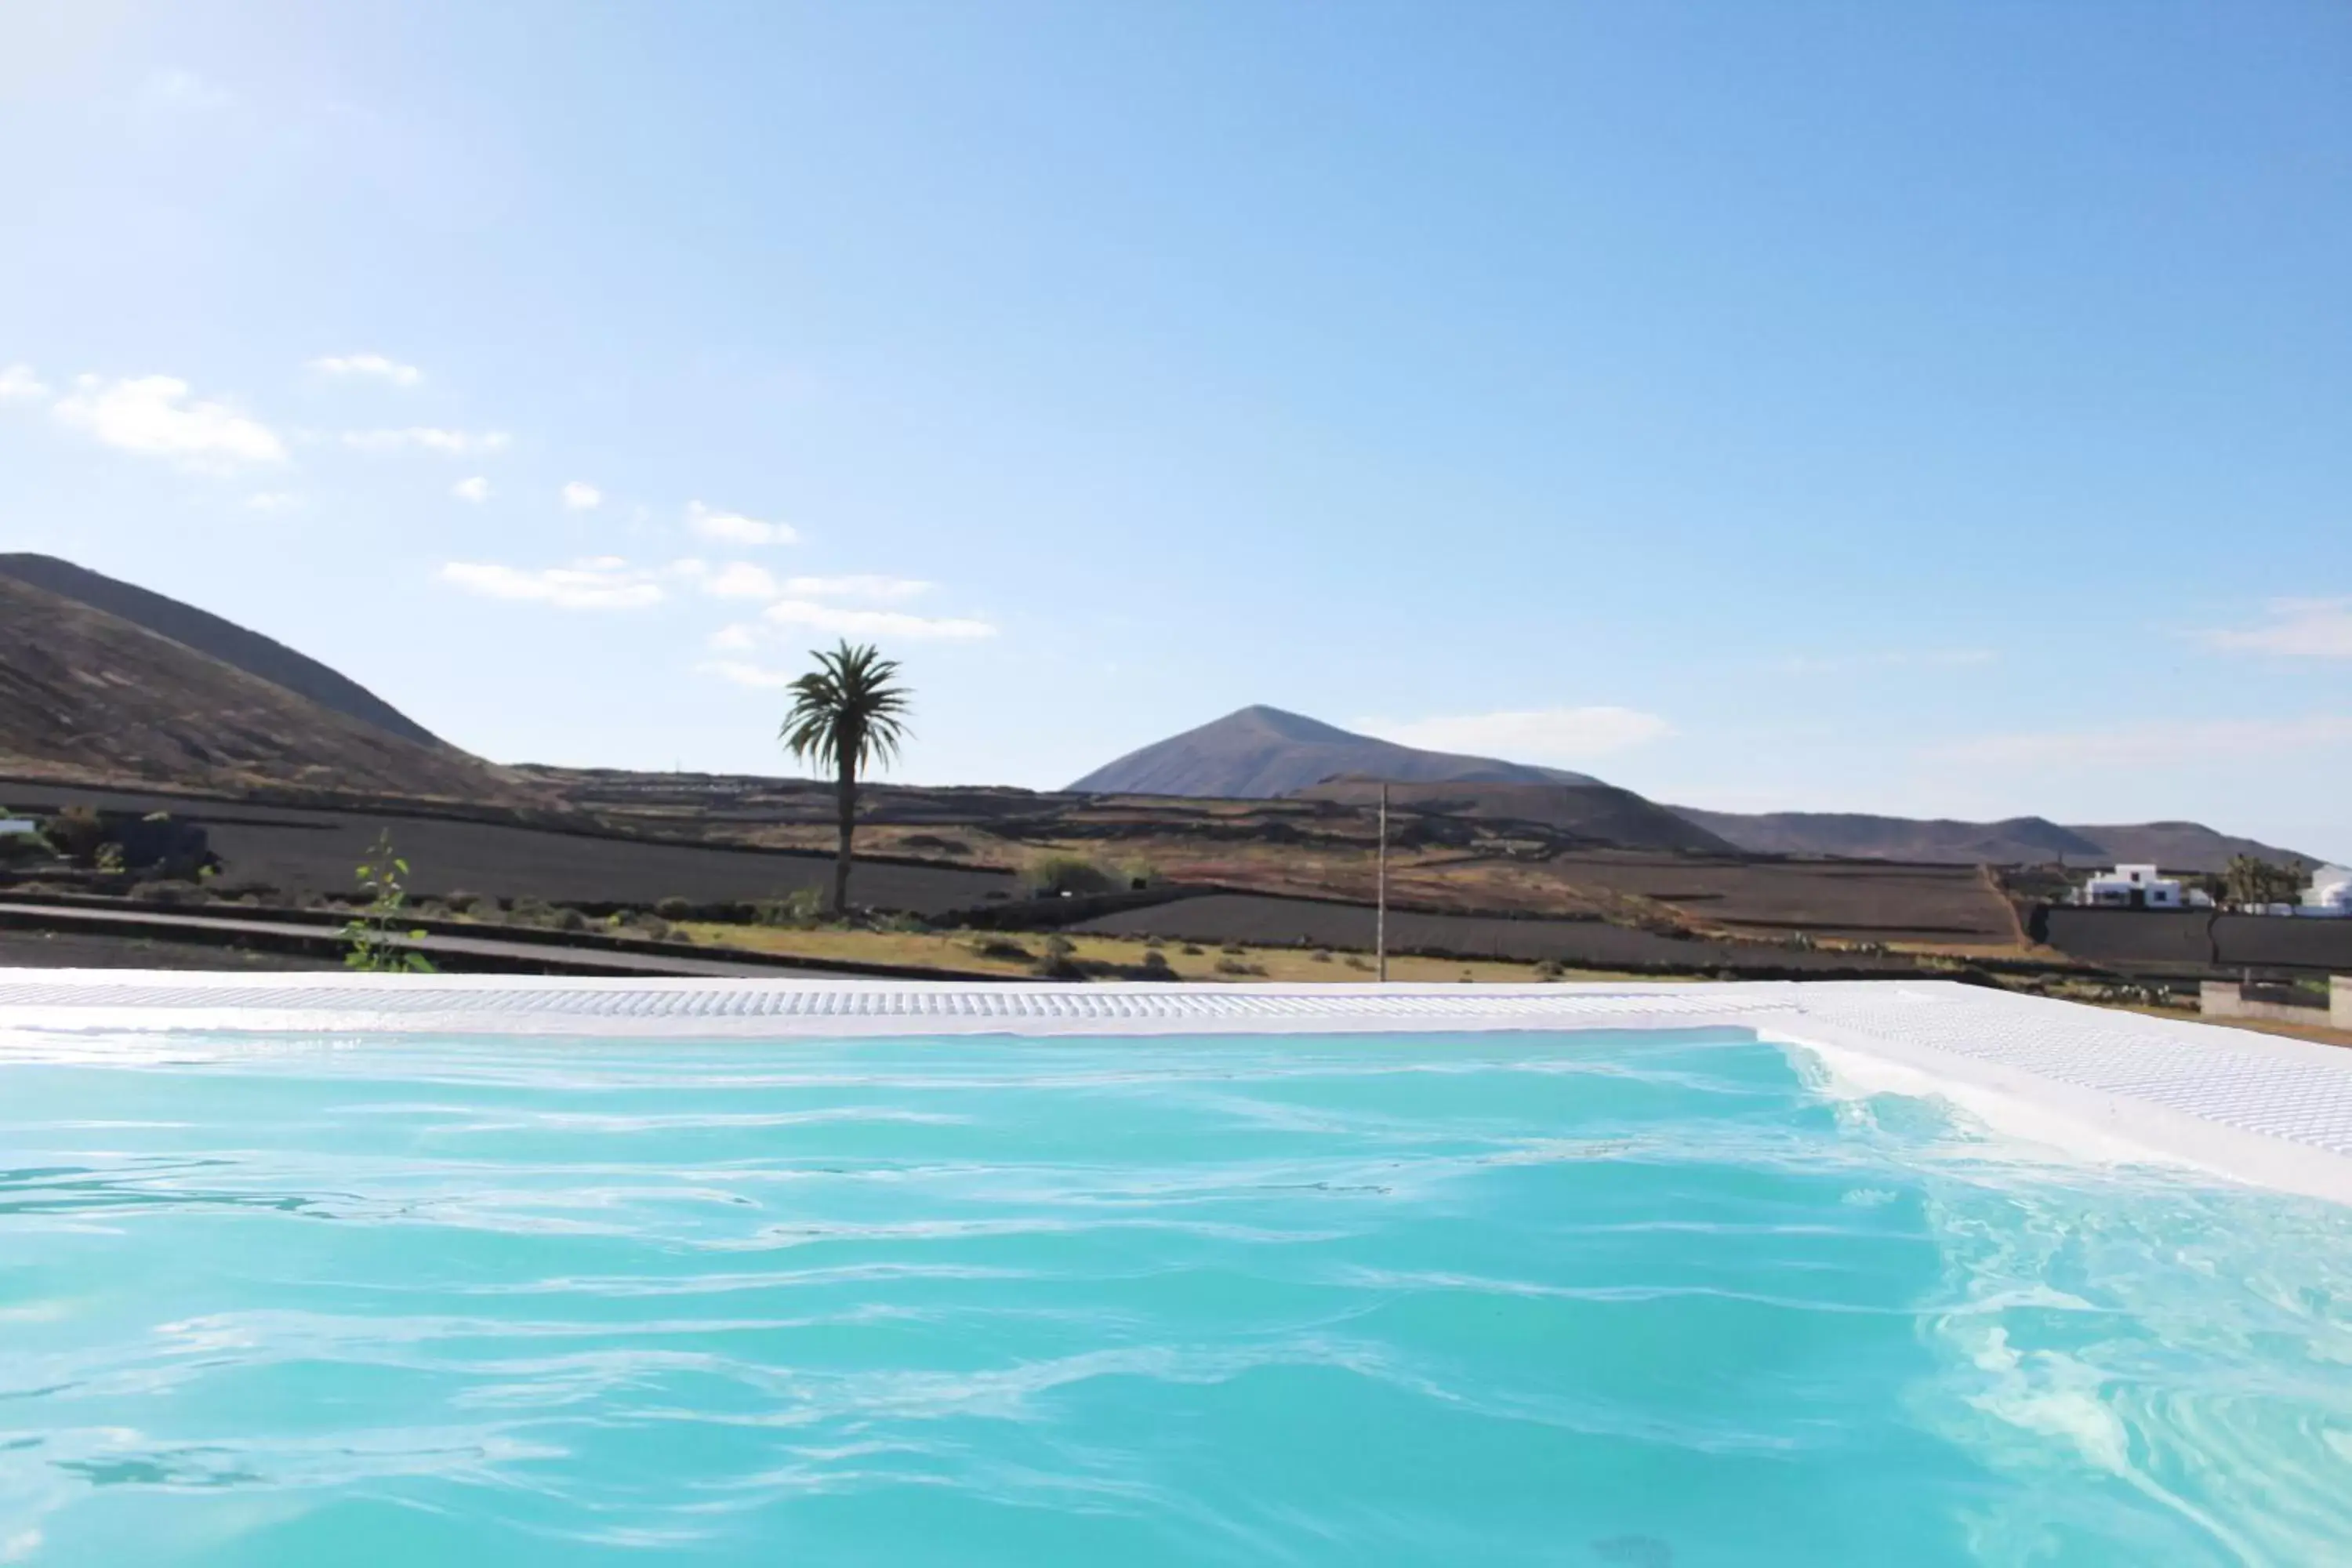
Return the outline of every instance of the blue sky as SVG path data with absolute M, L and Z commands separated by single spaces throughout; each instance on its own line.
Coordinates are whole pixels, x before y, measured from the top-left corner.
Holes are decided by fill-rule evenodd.
M 48 550 L 217 610 L 339 666 L 455 742 L 499 760 L 778 771 L 775 686 L 843 632 L 903 658 L 920 700 L 904 778 L 1055 785 L 1130 747 L 1255 700 L 1430 742 L 1569 764 L 1682 804 L 2111 821 L 2183 817 L 2352 858 L 2352 10 L 2338 4 L 1903 5 L 121 5 L 79 0 L 0 11 L 0 546 Z

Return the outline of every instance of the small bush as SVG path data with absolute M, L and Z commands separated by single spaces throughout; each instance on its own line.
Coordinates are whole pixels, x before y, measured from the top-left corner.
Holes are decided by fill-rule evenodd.
M 1220 958 L 1214 966 L 1215 973 L 1232 976 L 1263 976 L 1266 973 L 1263 965 L 1243 962 L 1230 957 Z
M 85 805 L 75 805 L 49 817 L 43 826 L 43 835 L 58 855 L 84 865 L 94 864 L 100 847 L 106 841 L 107 830 L 94 809 Z
M 656 912 L 667 921 L 677 921 L 688 918 L 691 911 L 691 906 L 686 899 L 672 896 L 659 900 L 655 906 Z
M 474 910 L 477 905 L 482 901 L 480 895 L 471 891 L 459 889 L 450 891 L 443 897 L 442 903 L 453 914 L 463 916 Z M 495 900 L 491 905 L 495 910 Z
M 1350 954 L 1345 960 L 1346 966 L 1355 970 L 1370 972 L 1373 967 L 1371 962 L 1360 955 Z
M 539 897 L 526 895 L 513 900 L 508 908 L 510 915 L 516 922 L 530 924 L 546 924 L 554 917 L 553 907 Z
M 1181 952 L 1189 956 L 1201 956 L 1204 951 L 1199 944 L 1187 942 L 1179 949 Z
M 1312 962 L 1327 963 L 1333 962 L 1333 955 L 1328 950 L 1318 949 L 1310 954 Z
M 793 929 L 807 929 L 818 923 L 824 910 L 824 894 L 820 888 L 811 886 L 795 889 L 782 899 L 764 901 L 754 906 L 754 917 L 761 924 Z
M 1237 943 L 1227 942 L 1219 948 L 1219 952 L 1223 954 L 1233 956 L 1242 955 L 1245 951 L 1244 947 Z
M 998 937 L 983 939 L 976 943 L 972 950 L 978 956 L 1003 961 L 1024 963 L 1033 962 L 1036 956 L 1031 950 L 1017 941 Z
M 1038 855 L 1023 869 L 1022 886 L 1034 896 L 1082 896 L 1109 891 L 1115 885 L 1112 874 L 1083 856 L 1058 852 Z
M 555 929 L 569 932 L 586 931 L 591 923 L 587 917 L 578 909 L 567 907 L 552 912 L 551 922 Z
M 1053 935 L 1044 943 L 1042 954 L 1035 962 L 1035 972 L 1040 977 L 1059 980 L 1072 980 L 1084 978 L 1084 972 L 1076 962 L 1074 943 L 1058 935 Z
M 1564 967 L 1558 960 L 1547 958 L 1535 965 L 1535 974 L 1540 980 L 1548 982 L 1559 980 L 1564 972 Z
M 1139 967 L 1144 973 L 1142 978 L 1157 980 L 1174 979 L 1175 973 L 1164 952 L 1157 947 L 1145 949 Z

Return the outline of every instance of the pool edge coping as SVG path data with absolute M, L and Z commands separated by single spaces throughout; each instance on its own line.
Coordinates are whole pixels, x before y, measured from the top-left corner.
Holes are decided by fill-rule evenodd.
M 1396 984 L 1255 985 L 988 984 L 856 980 L 420 976 L 0 969 L 0 1033 L 142 1034 L 170 1028 L 252 1033 L 454 1033 L 745 1039 L 984 1034 L 1121 1036 L 1738 1027 L 1827 1060 L 1843 1053 L 1933 1080 L 1949 1098 L 1995 1121 L 2012 1111 L 2082 1157 L 2118 1159 L 2137 1151 L 2250 1184 L 2352 1205 L 2352 1051 L 2322 1044 L 1936 981 L 1569 983 L 1532 985 Z M 703 1011 L 725 1004 L 768 1007 L 764 1012 Z

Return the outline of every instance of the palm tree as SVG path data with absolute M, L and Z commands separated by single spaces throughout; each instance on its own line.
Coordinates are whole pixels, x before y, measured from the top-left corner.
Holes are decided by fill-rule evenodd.
M 832 653 L 812 651 L 819 667 L 791 683 L 794 700 L 780 730 L 779 739 L 794 757 L 835 770 L 837 781 L 838 847 L 831 904 L 832 912 L 838 916 L 846 910 L 858 774 L 874 763 L 893 760 L 908 733 L 903 719 L 909 695 L 896 680 L 898 662 L 881 658 L 872 646 L 856 647 L 844 640 Z

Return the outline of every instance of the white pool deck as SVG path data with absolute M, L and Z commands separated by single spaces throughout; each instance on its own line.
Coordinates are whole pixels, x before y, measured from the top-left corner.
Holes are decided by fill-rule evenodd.
M 2237 1180 L 2352 1204 L 2352 1048 L 1938 983 L 1895 982 L 1444 985 L 957 984 L 860 981 L 599 979 L 0 970 L 0 1106 L 8 1062 L 52 1058 L 65 1044 L 79 1059 L 152 1059 L 139 1042 L 160 1032 L 500 1034 L 765 1039 L 884 1034 L 1160 1035 L 1736 1026 L 1814 1051 L 1847 1083 L 1938 1092 L 2025 1135 L 2096 1158 L 2176 1160 Z

